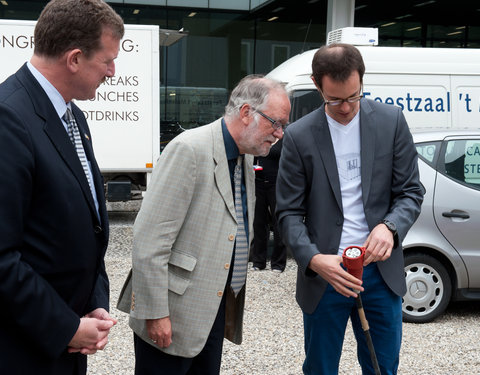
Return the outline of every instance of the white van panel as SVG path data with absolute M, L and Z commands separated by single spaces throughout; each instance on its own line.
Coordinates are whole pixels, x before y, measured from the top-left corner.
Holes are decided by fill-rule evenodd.
M 475 129 L 480 128 L 480 49 L 457 49 L 390 47 L 358 47 L 364 59 L 366 70 L 364 78 L 364 93 L 367 98 L 398 106 L 402 109 L 411 129 L 448 128 Z M 316 50 L 311 50 L 291 58 L 269 73 L 268 77 L 278 80 L 286 84 L 286 89 L 290 94 L 298 90 L 316 90 L 311 78 L 311 63 Z M 302 110 L 294 113 L 303 113 L 306 111 Z
M 452 103 L 453 123 L 460 125 L 457 127 L 474 128 L 480 128 L 480 77 L 464 76 L 456 76 L 452 78 L 452 95 L 454 99 Z
M 402 110 L 411 128 L 450 128 L 452 123 L 452 114 L 450 86 L 450 77 L 445 75 L 428 75 L 378 74 L 365 74 L 364 79 L 364 94 L 366 98 L 385 103 L 399 106 Z

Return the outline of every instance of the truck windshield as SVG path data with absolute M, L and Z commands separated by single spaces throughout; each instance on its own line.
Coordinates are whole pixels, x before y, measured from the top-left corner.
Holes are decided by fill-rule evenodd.
M 319 93 L 316 89 L 306 89 L 304 90 L 300 90 L 292 91 L 290 94 L 291 105 L 290 122 L 294 122 L 295 121 L 316 109 L 320 107 L 323 101 Z

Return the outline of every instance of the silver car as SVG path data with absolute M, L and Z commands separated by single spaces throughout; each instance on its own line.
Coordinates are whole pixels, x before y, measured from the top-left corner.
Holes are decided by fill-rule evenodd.
M 480 299 L 480 131 L 449 130 L 413 133 L 414 140 L 419 154 L 419 163 L 420 178 L 426 190 L 420 216 L 409 232 L 404 241 L 405 274 L 407 286 L 407 292 L 403 299 L 402 309 L 404 321 L 421 323 L 430 321 L 441 315 L 451 300 Z

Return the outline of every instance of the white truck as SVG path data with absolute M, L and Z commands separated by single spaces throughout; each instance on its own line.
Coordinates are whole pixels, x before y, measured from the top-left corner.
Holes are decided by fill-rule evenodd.
M 480 49 L 416 48 L 398 47 L 358 46 L 364 60 L 366 68 L 363 91 L 364 97 L 401 107 L 411 129 L 453 128 L 472 129 L 480 129 Z M 294 121 L 320 106 L 322 100 L 311 79 L 311 63 L 316 50 L 310 50 L 289 59 L 268 74 L 268 76 L 285 83 L 292 103 L 291 121 Z
M 76 102 L 84 113 L 90 126 L 95 154 L 106 184 L 107 198 L 110 202 L 142 197 L 140 192 L 145 190 L 156 162 L 160 154 L 159 41 L 160 30 L 158 26 L 142 25 L 125 25 L 125 35 L 120 44 L 120 51 L 116 64 L 115 76 L 106 80 L 98 89 L 94 99 Z M 18 70 L 22 64 L 29 60 L 33 53 L 34 41 L 33 36 L 35 21 L 0 20 L 0 56 L 1 62 L 0 83 Z

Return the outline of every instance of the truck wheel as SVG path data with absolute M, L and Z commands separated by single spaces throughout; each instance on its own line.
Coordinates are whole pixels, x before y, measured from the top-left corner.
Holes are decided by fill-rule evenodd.
M 405 275 L 407 287 L 407 291 L 402 301 L 403 322 L 422 323 L 430 322 L 443 313 L 447 306 L 450 300 L 452 291 L 451 280 L 449 275 L 446 269 L 438 260 L 431 256 L 419 253 L 414 253 L 405 255 Z

